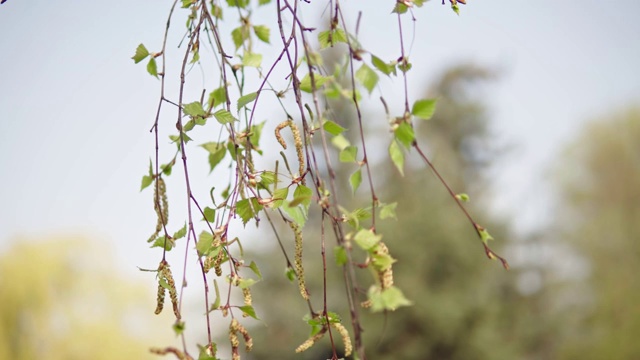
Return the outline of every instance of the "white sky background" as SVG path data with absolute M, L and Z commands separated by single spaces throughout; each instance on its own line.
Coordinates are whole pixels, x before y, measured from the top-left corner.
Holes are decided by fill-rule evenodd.
M 148 274 L 140 274 L 134 266 L 155 267 L 159 258 L 145 243 L 155 224 L 150 191 L 139 193 L 140 181 L 153 150 L 153 137 L 149 132 L 155 113 L 160 83 L 147 74 L 143 63 L 135 65 L 130 58 L 141 41 L 152 51 L 159 49 L 170 1 L 79 1 L 9 0 L 0 7 L 0 219 L 0 252 L 15 237 L 38 237 L 68 232 L 85 234 L 114 249 L 133 276 L 148 278 Z M 516 146 L 514 150 L 493 169 L 497 210 L 509 214 L 520 229 L 531 230 L 550 216 L 550 190 L 541 184 L 560 147 L 585 121 L 611 110 L 640 102 L 640 21 L 640 1 L 484 1 L 470 0 L 458 16 L 438 1 L 432 1 L 416 11 L 416 35 L 411 54 L 410 91 L 413 101 L 422 95 L 422 90 L 450 64 L 472 61 L 504 70 L 504 76 L 486 97 L 491 106 L 497 143 Z M 362 45 L 388 60 L 399 57 L 396 17 L 389 13 L 394 1 L 344 1 L 348 8 L 376 3 L 365 10 L 360 29 Z M 413 29 L 408 21 L 404 22 L 408 43 Z M 175 28 L 184 28 L 183 16 L 174 22 Z M 399 86 L 400 79 L 382 80 Z M 180 176 L 181 167 L 175 167 L 175 175 Z M 347 21 L 355 24 L 354 14 Z M 200 162 L 206 174 L 206 162 Z

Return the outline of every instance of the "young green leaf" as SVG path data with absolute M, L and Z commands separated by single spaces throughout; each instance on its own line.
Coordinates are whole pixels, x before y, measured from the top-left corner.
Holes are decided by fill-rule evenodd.
M 209 207 L 205 207 L 204 211 L 204 220 L 205 220 L 210 223 L 214 223 L 215 221 L 215 209 Z
M 147 187 L 152 184 L 153 180 L 153 176 L 148 175 L 144 175 L 146 176 L 143 176 L 140 191 L 141 191 Z
M 461 201 L 466 202 L 468 202 L 470 199 L 468 195 L 469 194 L 463 193 L 459 193 L 461 194 L 456 194 L 456 198 Z
M 223 109 L 221 109 L 214 113 L 214 116 L 219 123 L 221 124 L 225 124 L 233 122 L 238 120 L 228 111 Z
M 300 90 L 309 93 L 311 93 L 313 89 L 311 82 L 311 78 L 308 73 L 300 82 Z M 322 87 L 331 77 L 326 77 L 316 73 L 314 75 L 315 89 L 318 89 Z
M 302 185 L 298 185 L 294 192 L 294 197 L 288 206 L 291 207 L 302 205 L 307 211 L 311 203 L 311 199 L 314 192 L 306 186 Z
M 257 320 L 260 320 L 257 316 L 253 307 L 249 305 L 244 305 L 246 306 L 242 306 L 238 307 L 243 313 Z
M 211 92 L 208 99 L 208 104 L 209 108 L 213 108 L 221 105 L 225 103 L 227 100 L 225 87 L 220 87 Z
M 357 159 L 357 147 L 353 146 L 349 146 L 340 151 L 339 160 L 342 162 L 355 162 Z
M 402 143 L 405 147 L 409 148 L 412 144 L 415 139 L 415 135 L 413 129 L 409 123 L 403 122 L 397 127 L 395 131 L 395 135 L 396 139 Z
M 337 266 L 341 266 L 347 263 L 348 261 L 346 250 L 343 246 L 338 245 L 334 247 L 334 253 L 336 264 Z
M 262 55 L 260 54 L 245 52 L 243 57 L 242 59 L 242 63 L 244 66 L 255 67 L 260 67 L 261 65 L 262 59 Z
M 238 99 L 237 107 L 238 113 L 241 109 L 241 108 L 252 102 L 256 99 L 257 95 L 257 92 L 252 92 L 254 93 L 250 93 L 243 96 Z
M 355 193 L 359 187 L 362 181 L 362 179 L 361 168 L 359 168 L 350 176 L 349 181 L 353 192 L 355 195 Z
M 363 63 L 361 67 L 357 70 L 355 76 L 358 81 L 367 89 L 370 94 L 380 78 L 378 76 L 370 67 Z
M 329 30 L 323 31 L 318 34 L 318 41 L 322 50 L 339 42 L 347 43 L 347 38 L 345 32 L 341 29 L 336 29 L 334 30 Z
M 285 270 L 285 275 L 288 280 L 292 282 L 294 282 L 296 278 L 295 270 L 291 267 L 287 267 Z
M 202 231 L 199 236 L 196 246 L 199 256 L 204 256 L 209 255 L 209 253 L 213 250 L 212 247 L 213 242 L 214 238 L 212 234 L 206 231 Z
M 393 203 L 389 204 L 384 204 L 380 209 L 380 217 L 381 219 L 385 219 L 390 218 L 397 219 L 396 214 L 397 201 Z
M 249 0 L 226 0 L 228 5 L 231 7 L 246 8 L 246 7 L 249 3 Z
M 329 133 L 335 136 L 340 134 L 346 130 L 346 129 L 334 122 L 330 120 L 325 120 L 323 125 L 323 129 Z
M 413 305 L 404 295 L 401 290 L 394 286 L 393 286 L 382 291 L 379 286 L 372 286 L 368 292 L 368 297 L 372 302 L 371 311 L 376 312 L 387 310 L 393 311 L 400 307 Z
M 200 102 L 196 101 L 188 104 L 183 105 L 183 110 L 185 114 L 194 117 L 200 116 L 204 116 L 207 114 L 206 113 L 202 107 L 202 105 Z
M 157 78 L 158 78 L 157 67 L 157 66 L 156 62 L 154 58 L 151 58 L 148 63 L 147 65 L 147 69 L 148 73 Z
M 266 43 L 269 43 L 270 33 L 270 28 L 264 25 L 255 25 L 253 28 L 255 35 L 262 41 Z
M 402 150 L 395 139 L 390 143 L 389 150 L 390 157 L 392 161 L 402 176 L 404 175 L 403 166 L 404 168 L 404 154 Z
M 356 234 L 354 238 L 355 242 L 364 250 L 369 250 L 375 246 L 381 239 L 382 235 L 375 234 L 372 230 L 366 229 L 360 229 Z
M 350 146 L 350 144 L 349 140 L 342 135 L 340 134 L 341 135 L 334 136 L 331 141 L 334 146 L 341 151 Z
M 250 269 L 257 275 L 259 279 L 262 279 L 262 275 L 255 261 L 252 261 L 249 266 Z
M 258 212 L 262 210 L 262 205 L 260 205 L 255 197 L 251 197 L 253 198 L 245 199 L 241 200 L 236 203 L 236 212 L 241 218 L 243 222 L 243 225 L 246 225 L 249 220 L 255 216 Z
M 231 34 L 236 50 L 238 50 L 242 45 L 249 37 L 249 34 L 246 27 L 242 26 L 239 27 L 234 29 Z
M 390 75 L 393 71 L 394 73 L 395 66 L 390 65 L 386 63 L 379 58 L 372 54 L 371 57 L 371 61 L 374 67 L 386 75 Z
M 136 64 L 145 59 L 149 54 L 149 52 L 143 44 L 141 44 L 136 48 L 136 52 L 132 58 Z
M 210 172 L 212 172 L 218 163 L 223 160 L 226 154 L 226 148 L 224 143 L 209 142 L 201 145 L 203 148 L 209 152 L 209 156 Z
M 483 243 L 486 245 L 487 245 L 490 240 L 495 240 L 485 228 L 481 226 L 476 224 L 476 227 Z
M 186 235 L 187 231 L 187 229 L 186 222 L 183 227 L 179 230 L 173 234 L 173 239 L 176 240 L 182 238 Z
M 435 111 L 436 105 L 436 99 L 422 99 L 424 100 L 419 100 L 414 103 L 412 109 L 411 113 L 416 117 L 428 120 L 432 117 Z
M 280 189 L 276 189 L 273 193 L 273 197 L 274 201 L 272 204 L 272 208 L 277 208 L 281 206 L 283 202 L 284 201 L 285 201 L 288 195 L 288 187 L 285 187 Z

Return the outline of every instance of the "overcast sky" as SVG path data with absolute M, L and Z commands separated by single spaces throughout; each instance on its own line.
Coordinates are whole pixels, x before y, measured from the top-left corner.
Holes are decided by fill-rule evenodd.
M 159 48 L 170 1 L 80 1 L 10 0 L 0 6 L 0 250 L 15 237 L 37 237 L 63 233 L 86 234 L 115 249 L 130 270 L 158 262 L 151 255 L 149 263 L 139 259 L 149 253 L 145 241 L 155 223 L 149 192 L 139 193 L 139 184 L 153 150 L 153 139 L 148 130 L 152 123 L 160 84 L 130 59 L 140 42 Z M 427 83 L 437 77 L 448 64 L 472 61 L 504 70 L 499 83 L 487 97 L 497 141 L 516 148 L 493 169 L 497 211 L 509 212 L 518 228 L 530 230 L 548 218 L 549 193 L 543 184 L 549 167 L 563 145 L 586 121 L 614 109 L 640 103 L 640 21 L 640 1 L 478 1 L 470 0 L 458 17 L 438 1 L 432 1 L 416 11 L 415 40 L 411 55 L 414 60 L 410 90 L 415 99 Z M 362 44 L 375 53 L 396 55 L 397 51 L 396 19 L 384 7 L 374 6 L 365 10 L 360 29 Z M 353 1 L 344 3 L 353 8 L 367 2 Z M 347 21 L 355 22 L 355 11 Z M 393 1 L 374 1 L 389 4 Z

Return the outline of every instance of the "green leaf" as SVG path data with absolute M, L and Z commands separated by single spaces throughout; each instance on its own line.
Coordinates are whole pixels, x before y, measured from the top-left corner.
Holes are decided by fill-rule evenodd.
M 244 26 L 240 26 L 232 31 L 231 35 L 235 46 L 236 50 L 240 48 L 244 42 L 245 41 L 249 38 L 249 34 L 246 27 Z
M 231 7 L 245 8 L 249 3 L 249 0 L 227 0 L 227 4 Z
M 158 78 L 157 67 L 157 66 L 156 62 L 154 58 L 151 58 L 148 63 L 147 65 L 147 69 L 148 73 L 157 78 Z
M 196 246 L 199 256 L 204 256 L 209 255 L 209 253 L 213 250 L 212 246 L 214 238 L 212 234 L 206 231 L 202 231 L 199 236 Z
M 371 309 L 373 312 L 377 312 L 387 310 L 394 311 L 399 307 L 412 305 L 412 304 L 397 287 L 393 286 L 382 291 L 379 286 L 372 286 L 368 292 L 368 297 L 372 304 Z
M 134 56 L 132 58 L 136 64 L 145 59 L 149 54 L 149 52 L 143 44 L 139 44 L 137 48 L 136 49 Z
M 240 278 L 238 282 L 238 287 L 242 289 L 248 288 L 255 284 L 257 281 L 253 279 L 249 278 Z
M 257 275 L 259 279 L 262 279 L 262 275 L 255 261 L 252 261 L 249 266 L 250 269 Z
M 357 70 L 355 76 L 358 81 L 367 89 L 370 94 L 380 78 L 378 76 L 370 67 L 363 63 L 361 67 Z
M 212 172 L 217 165 L 219 163 L 223 160 L 226 154 L 226 148 L 224 143 L 209 142 L 201 145 L 203 148 L 209 152 L 209 156 L 210 172 Z
M 307 211 L 311 203 L 311 199 L 313 194 L 313 192 L 310 188 L 303 185 L 298 185 L 294 192 L 294 197 L 292 201 L 288 205 L 289 207 L 293 207 L 298 205 L 302 205 Z
M 335 136 L 340 134 L 346 130 L 346 129 L 334 122 L 330 120 L 325 120 L 323 125 L 323 129 L 329 133 Z
M 230 113 L 230 112 L 224 109 L 220 109 L 222 110 L 219 110 L 213 114 L 217 121 L 221 124 L 225 124 L 233 122 L 238 120 Z
M 333 137 L 331 141 L 333 145 L 341 151 L 350 146 L 350 143 L 348 139 L 347 139 L 342 135 L 338 135 L 334 137 Z
M 215 221 L 215 209 L 209 207 L 205 207 L 204 211 L 204 220 L 205 220 L 210 223 L 214 223 Z
M 253 307 L 249 305 L 245 305 L 245 306 L 238 307 L 243 313 L 257 320 L 260 320 L 257 316 Z
M 403 165 L 404 167 L 404 154 L 402 150 L 398 144 L 397 141 L 393 140 L 390 145 L 389 147 L 389 151 L 390 157 L 392 161 L 402 176 L 404 176 Z
M 452 3 L 451 7 L 454 12 L 458 15 L 459 15 L 459 6 L 458 8 L 457 4 L 454 4 Z
M 182 238 L 187 234 L 187 227 L 186 222 L 183 227 L 181 229 L 174 233 L 173 238 L 175 240 Z
M 181 335 L 184 331 L 186 327 L 185 326 L 185 322 L 183 321 L 176 321 L 172 326 L 172 328 L 177 336 Z
M 241 217 L 243 221 L 243 225 L 246 225 L 248 221 L 256 215 L 263 207 L 260 205 L 255 197 L 251 197 L 253 198 L 245 199 L 241 200 L 236 203 L 236 213 Z
M 307 74 L 300 82 L 300 90 L 309 93 L 311 93 L 313 88 L 312 89 L 311 78 L 309 74 Z M 316 90 L 322 87 L 331 77 L 322 76 L 322 75 L 316 73 L 315 75 L 314 73 L 315 88 Z
M 272 1 L 270 0 L 259 0 L 259 5 L 265 5 L 270 3 Z
M 253 53 L 249 52 L 245 52 L 242 59 L 242 63 L 244 66 L 255 67 L 260 67 L 261 65 L 262 59 L 262 55 L 260 54 Z
M 464 202 L 468 202 L 470 199 L 468 195 L 469 194 L 464 193 L 460 193 L 455 195 L 457 199 Z
M 287 267 L 285 270 L 285 275 L 287 279 L 291 282 L 294 282 L 296 278 L 295 270 L 291 267 Z
M 257 92 L 252 92 L 254 93 L 247 94 L 243 96 L 238 99 L 237 107 L 238 111 L 239 112 L 241 108 L 252 102 L 256 99 L 257 95 Z M 254 143 L 254 145 L 258 145 L 256 144 Z
M 360 168 L 354 172 L 350 177 L 349 180 L 353 193 L 355 194 L 355 193 L 359 187 L 362 181 L 362 179 L 361 168 Z
M 375 234 L 372 230 L 366 229 L 360 229 L 356 234 L 354 238 L 355 242 L 364 250 L 369 250 L 375 246 L 381 239 L 382 235 Z
M 276 177 L 276 176 L 275 172 L 269 171 L 263 171 L 260 175 L 261 179 L 260 183 L 264 188 L 268 188 L 269 185 L 275 183 Z
M 250 132 L 251 134 L 249 138 L 251 143 L 254 147 L 255 148 L 259 146 L 262 130 L 266 122 L 267 121 L 264 121 L 256 125 L 252 125 L 251 128 Z M 259 150 L 257 151 L 261 154 L 263 153 Z
M 202 108 L 202 104 L 201 103 L 196 101 L 188 104 L 183 105 L 183 110 L 185 114 L 194 117 L 201 116 L 205 116 L 206 114 L 205 110 Z
M 476 224 L 476 227 L 483 243 L 486 245 L 487 245 L 490 240 L 494 240 L 494 239 L 485 228 Z
M 151 246 L 151 248 L 158 247 L 163 248 L 167 251 L 171 251 L 175 244 L 176 243 L 172 240 L 174 239 L 166 238 L 165 236 L 161 236 L 157 238 L 156 238 L 154 242 Z
M 371 217 L 371 212 L 367 209 L 359 208 L 345 215 L 348 224 L 354 228 L 358 229 L 360 221 Z
M 412 67 L 412 64 L 407 61 L 403 61 L 398 64 L 398 68 L 403 72 L 405 73 L 409 71 Z
M 281 206 L 286 199 L 288 195 L 288 193 L 289 188 L 285 187 L 280 189 L 276 189 L 273 193 L 273 197 L 274 201 L 273 200 L 272 206 L 273 208 L 277 208 Z
M 338 245 L 334 247 L 334 253 L 336 264 L 337 266 L 341 266 L 346 264 L 348 261 L 346 250 L 343 246 Z
M 264 25 L 255 25 L 253 28 L 255 35 L 262 41 L 266 43 L 270 43 L 270 28 Z
M 379 271 L 383 271 L 391 267 L 394 262 L 395 264 L 396 260 L 392 258 L 389 254 L 377 254 L 375 253 L 371 255 L 373 265 L 374 265 L 375 269 Z
M 341 42 L 346 43 L 347 39 L 345 32 L 341 29 L 337 29 L 333 30 L 328 30 L 318 33 L 318 41 L 322 50 L 337 43 Z
M 399 2 L 397 2 L 392 12 L 392 13 L 403 14 L 407 12 L 408 8 L 407 6 Z
M 383 205 L 380 209 L 380 218 L 383 219 L 392 218 L 397 219 L 396 214 L 397 201 L 393 203 Z
M 225 103 L 226 103 L 227 99 L 226 92 L 226 88 L 224 87 L 220 87 L 211 92 L 209 96 L 208 103 L 209 108 L 213 108 L 221 105 Z
M 371 57 L 371 61 L 374 67 L 386 75 L 390 75 L 395 67 L 388 64 L 383 61 L 379 58 L 372 54 Z
M 411 113 L 416 117 L 428 120 L 432 117 L 435 111 L 437 99 L 422 99 L 424 100 L 419 100 L 414 103 L 412 109 Z
M 146 176 L 143 176 L 140 191 L 141 191 L 153 183 L 153 176 L 148 175 L 144 175 Z
M 307 220 L 307 212 L 303 207 L 299 206 L 295 206 L 293 207 L 287 206 L 288 204 L 284 206 L 283 207 L 283 208 L 288 215 L 290 216 L 293 221 L 302 227 L 304 226 Z
M 405 147 L 409 148 L 412 144 L 415 139 L 415 135 L 413 129 L 409 123 L 403 122 L 397 127 L 395 131 L 395 135 L 396 139 L 400 141 Z
M 357 147 L 353 146 L 349 146 L 340 151 L 339 160 L 342 162 L 355 162 L 357 159 Z

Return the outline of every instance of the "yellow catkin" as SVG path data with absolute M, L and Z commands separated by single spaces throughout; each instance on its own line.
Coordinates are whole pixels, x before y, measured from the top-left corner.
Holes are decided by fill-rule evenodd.
M 237 324 L 237 331 L 241 333 L 245 341 L 245 348 L 247 351 L 251 351 L 253 346 L 253 343 L 252 338 L 246 329 L 242 324 L 238 323 Z
M 247 306 L 252 306 L 252 297 L 251 292 L 249 288 L 244 288 L 243 290 L 242 288 L 243 294 L 244 304 Z M 244 314 L 242 315 L 245 317 L 248 315 Z
M 295 352 L 298 353 L 305 351 L 312 347 L 315 343 L 323 337 L 326 331 L 326 328 L 321 331 L 315 335 L 308 339 L 296 348 Z
M 298 280 L 299 290 L 301 295 L 305 300 L 309 300 L 309 295 L 306 286 L 304 276 L 304 271 L 302 258 L 303 252 L 303 239 L 301 230 L 298 224 L 293 222 L 289 222 L 289 224 L 294 233 L 295 247 L 294 262 L 296 273 Z
M 205 259 L 203 265 L 205 274 L 206 273 L 208 273 L 213 266 L 214 262 L 214 258 L 213 257 L 207 256 Z
M 382 269 L 378 269 L 377 272 L 381 287 L 382 291 L 389 288 L 392 287 L 394 282 L 393 277 L 393 271 L 391 265 L 387 267 Z M 382 241 L 378 243 L 374 254 L 379 255 L 388 255 L 389 253 L 388 248 Z
M 166 290 L 159 282 L 157 290 L 157 305 L 155 310 L 155 314 L 160 314 L 162 311 L 164 306 L 165 294 Z M 164 268 L 167 264 L 164 260 L 160 262 L 158 269 L 158 279 L 162 279 Z
M 152 354 L 161 355 L 166 355 L 170 353 L 175 355 L 179 360 L 193 360 L 193 358 L 192 357 L 173 347 L 159 348 L 157 348 L 153 347 L 155 348 L 150 348 L 149 350 Z
M 178 303 L 178 296 L 174 280 L 170 268 L 168 264 L 166 264 L 163 269 L 161 275 L 169 286 L 169 292 L 173 308 L 174 315 L 175 315 L 177 320 L 181 319 Z
M 344 356 L 347 357 L 351 355 L 353 349 L 352 346 L 351 340 L 347 329 L 340 323 L 331 323 L 331 324 L 338 332 L 341 336 L 345 348 L 344 352 Z
M 304 171 L 305 165 L 302 139 L 298 128 L 294 122 L 289 118 L 288 122 L 293 134 L 294 138 L 294 142 L 298 159 L 299 167 L 299 175 L 301 179 L 302 184 L 305 185 L 304 176 Z
M 232 359 L 237 360 L 235 359 L 240 359 L 239 350 L 238 351 L 240 342 L 238 336 L 237 337 L 238 327 L 239 324 L 236 319 L 233 319 L 230 324 L 229 329 L 229 338 L 232 349 Z
M 156 212 L 157 218 L 156 226 L 155 231 L 146 242 L 152 242 L 158 235 L 162 229 L 163 225 L 168 222 L 168 201 L 166 193 L 166 185 L 162 177 L 158 176 L 155 178 L 157 183 L 154 187 L 154 211 Z
M 281 130 L 289 125 L 289 120 L 287 120 L 277 125 L 275 129 L 275 136 L 277 140 L 284 149 L 287 149 L 287 146 L 281 134 Z

